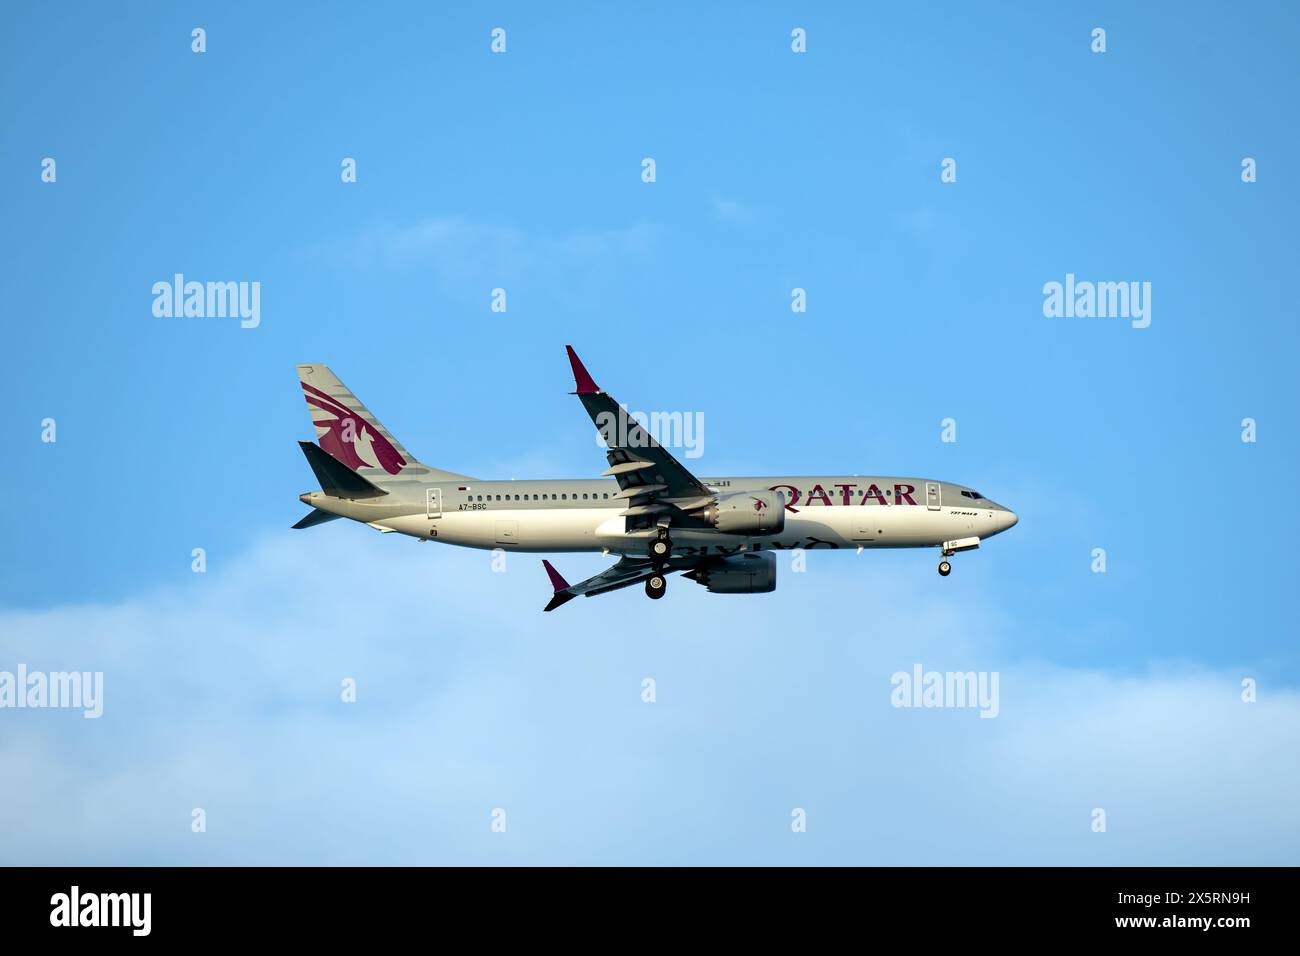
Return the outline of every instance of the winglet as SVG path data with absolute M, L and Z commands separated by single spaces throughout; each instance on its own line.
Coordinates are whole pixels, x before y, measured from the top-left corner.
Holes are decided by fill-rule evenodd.
M 548 613 L 573 599 L 576 595 L 567 592 L 569 585 L 558 571 L 544 558 L 543 564 L 548 574 L 555 592 L 552 598 L 544 609 Z
M 576 390 L 573 394 L 596 394 L 600 391 L 574 350 L 569 344 L 566 348 L 575 380 Z
M 554 589 L 557 593 L 568 589 L 569 584 L 555 568 L 551 564 L 548 560 L 543 559 L 542 562 L 548 574 Z

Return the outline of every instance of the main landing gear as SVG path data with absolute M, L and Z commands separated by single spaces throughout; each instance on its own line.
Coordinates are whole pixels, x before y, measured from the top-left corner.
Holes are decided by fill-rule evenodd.
M 657 537 L 651 541 L 647 547 L 647 553 L 652 565 L 654 574 L 646 580 L 645 589 L 648 597 L 656 600 L 662 598 L 666 592 L 666 576 L 663 572 L 671 557 L 672 549 L 672 542 L 667 533 L 666 529 L 661 529 Z
M 938 573 L 942 576 L 946 577 L 951 573 L 952 567 L 949 561 L 943 559 L 938 566 Z
M 651 541 L 647 548 L 648 556 L 653 563 L 659 566 L 666 564 L 671 557 L 672 543 L 665 533 L 661 533 L 659 537 Z

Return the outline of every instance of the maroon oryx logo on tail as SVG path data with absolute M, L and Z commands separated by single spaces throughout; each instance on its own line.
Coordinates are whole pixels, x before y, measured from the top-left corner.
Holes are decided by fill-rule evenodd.
M 323 391 L 303 382 L 306 401 L 313 410 L 313 423 L 318 430 L 325 430 L 317 437 L 321 448 L 352 469 L 381 467 L 389 474 L 397 475 L 407 462 L 386 437 L 372 429 L 359 414 L 351 410 Z M 333 417 L 315 416 L 315 409 L 322 410 Z

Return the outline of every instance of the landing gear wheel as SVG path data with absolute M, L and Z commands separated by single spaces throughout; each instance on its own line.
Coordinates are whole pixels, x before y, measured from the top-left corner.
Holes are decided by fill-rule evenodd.
M 942 576 L 948 576 L 951 572 L 952 568 L 950 562 L 943 560 L 938 566 L 938 573 Z
M 671 555 L 672 547 L 672 542 L 668 537 L 664 536 L 656 539 L 651 542 L 648 547 L 648 554 L 651 560 L 658 565 L 662 565 L 667 563 Z
M 666 592 L 666 578 L 661 574 L 656 574 L 648 578 L 645 585 L 646 594 L 649 598 L 657 600 L 663 597 Z

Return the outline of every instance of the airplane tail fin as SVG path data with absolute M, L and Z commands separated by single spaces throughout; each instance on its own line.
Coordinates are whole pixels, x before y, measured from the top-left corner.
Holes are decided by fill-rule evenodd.
M 317 364 L 297 365 L 298 374 L 320 447 L 369 483 L 397 477 L 410 477 L 433 481 L 462 479 L 467 476 L 428 467 L 417 461 L 333 373 L 327 366 Z

